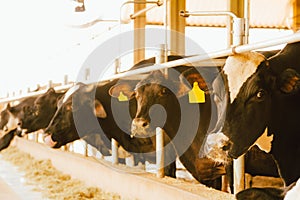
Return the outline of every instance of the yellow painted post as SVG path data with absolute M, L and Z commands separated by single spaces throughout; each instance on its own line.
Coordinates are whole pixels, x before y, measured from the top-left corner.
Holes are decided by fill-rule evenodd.
M 300 27 L 300 0 L 294 0 L 293 3 L 293 21 L 292 28 L 294 32 L 298 31 Z
M 134 19 L 134 63 L 136 63 L 140 61 L 145 59 L 145 48 L 144 50 L 145 44 L 145 33 L 146 17 L 146 13 L 142 13 Z M 134 5 L 134 13 L 138 12 L 138 11 L 143 9 L 146 8 L 146 4 L 136 3 Z M 135 2 L 140 2 L 145 0 L 135 0 Z
M 184 0 L 166 0 L 168 5 L 167 6 L 167 23 L 169 30 L 171 30 L 169 47 L 171 51 L 170 54 L 184 55 L 185 53 L 185 41 L 182 36 L 183 35 L 185 34 L 186 18 L 180 16 L 179 13 L 181 10 L 185 10 L 186 6 L 186 1 Z

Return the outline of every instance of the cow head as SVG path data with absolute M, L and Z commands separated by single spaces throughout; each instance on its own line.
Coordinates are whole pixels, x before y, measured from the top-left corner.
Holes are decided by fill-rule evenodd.
M 37 98 L 34 102 L 33 106 L 24 107 L 24 113 L 20 120 L 22 124 L 20 124 L 22 129 L 27 129 L 27 132 L 31 132 L 36 131 L 43 128 L 46 128 L 53 116 L 57 108 L 57 104 L 58 100 L 64 93 L 57 93 L 53 88 L 49 88 L 47 92 L 37 97 Z
M 155 135 L 155 128 L 160 127 L 166 129 L 165 125 L 167 121 L 170 124 L 174 124 L 174 128 L 176 129 L 176 124 L 178 125 L 180 120 L 179 118 L 167 116 L 167 112 L 168 113 L 176 112 L 176 109 L 179 108 L 178 102 L 175 94 L 180 93 L 178 85 L 171 81 L 168 81 L 164 75 L 159 71 L 155 71 L 148 76 L 137 84 L 134 90 L 130 86 L 131 90 L 126 91 L 131 98 L 136 98 L 137 108 L 136 114 L 132 122 L 131 131 L 132 136 L 147 137 Z M 130 88 L 122 83 L 116 87 L 113 87 L 111 90 L 118 94 L 124 88 Z
M 272 100 L 275 94 L 285 95 L 294 93 L 299 87 L 299 75 L 295 70 L 286 68 L 282 71 L 276 71 L 276 65 L 273 61 L 274 57 L 267 60 L 260 54 L 252 52 L 230 56 L 227 60 L 222 72 L 216 79 L 213 85 L 214 94 L 214 98 L 218 108 L 219 116 L 218 122 L 213 133 L 208 135 L 203 155 L 207 155 L 216 161 L 226 162 L 228 156 L 232 158 L 237 158 L 248 150 L 255 142 L 264 131 L 269 122 L 271 110 Z
M 16 115 L 16 113 L 15 108 L 10 106 L 10 103 L 8 103 L 5 109 L 1 111 L 0 116 L 0 135 L 3 135 L 13 129 L 17 128 L 19 121 Z
M 101 103 L 94 99 L 94 89 L 89 86 L 83 85 L 77 85 L 72 88 L 59 100 L 58 104 L 58 108 L 47 128 L 45 129 L 45 133 L 48 133 L 49 135 L 45 137 L 45 142 L 50 146 L 57 148 L 68 143 L 78 139 L 91 132 L 86 132 L 87 129 L 90 130 L 97 132 L 98 126 L 94 126 L 98 123 L 96 117 L 104 118 L 106 117 L 106 113 Z

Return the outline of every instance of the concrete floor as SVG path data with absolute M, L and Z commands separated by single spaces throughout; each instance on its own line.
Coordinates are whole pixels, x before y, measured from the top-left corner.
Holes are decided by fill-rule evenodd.
M 22 173 L 18 172 L 17 168 L 13 165 L 6 161 L 2 159 L 0 154 L 0 200 L 41 200 L 46 199 L 42 197 L 41 193 L 33 191 L 32 190 L 33 187 L 26 185 L 25 180 Z

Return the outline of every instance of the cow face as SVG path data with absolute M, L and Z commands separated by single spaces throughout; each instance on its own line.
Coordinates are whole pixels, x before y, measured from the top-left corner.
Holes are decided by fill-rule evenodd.
M 95 123 L 96 117 L 106 118 L 106 114 L 101 103 L 93 98 L 93 90 L 87 86 L 77 86 L 77 89 L 72 89 L 63 96 L 58 103 L 58 108 L 56 112 L 48 126 L 45 131 L 46 133 L 51 134 L 45 138 L 47 144 L 53 147 L 59 147 L 82 137 L 90 133 L 85 130 L 96 131 L 92 133 L 97 133 L 97 127 L 93 127 L 96 123 L 98 126 L 98 122 Z
M 14 115 L 14 111 L 15 109 L 8 104 L 7 103 L 7 107 L 3 110 L 1 111 L 0 118 L 0 134 L 3 135 L 13 129 L 17 128 L 19 122 L 18 118 Z
M 215 96 L 215 101 L 217 105 L 219 114 L 218 128 L 214 130 L 214 134 L 210 134 L 207 138 L 206 148 L 204 151 L 209 152 L 208 156 L 215 160 L 223 162 L 227 161 L 228 155 L 232 158 L 237 158 L 248 150 L 255 142 L 264 131 L 269 122 L 271 112 L 272 98 L 275 93 L 290 93 L 298 87 L 299 81 L 298 74 L 293 70 L 289 69 L 279 73 L 276 73 L 268 60 L 265 60 L 263 56 L 257 53 L 251 52 L 229 57 L 226 62 L 221 75 L 217 81 L 223 81 L 223 89 L 217 88 L 222 84 L 213 84 Z
M 53 116 L 57 108 L 57 104 L 58 100 L 64 93 L 56 93 L 54 89 L 50 88 L 46 93 L 39 96 L 35 101 L 33 106 L 31 107 L 25 107 L 24 110 L 24 114 L 21 118 L 21 128 L 26 129 L 27 129 L 27 132 L 31 132 L 44 128 L 46 128 Z
M 164 124 L 170 123 L 173 124 L 175 129 L 179 123 L 179 119 L 173 116 L 174 117 L 167 116 L 167 113 L 177 112 L 181 113 L 175 109 L 179 108 L 178 102 L 176 96 L 177 91 L 178 93 L 178 87 L 175 83 L 171 81 L 167 81 L 164 75 L 159 71 L 155 71 L 148 76 L 137 84 L 134 91 L 131 91 L 131 96 L 135 98 L 137 105 L 137 109 L 136 114 L 132 122 L 131 130 L 131 134 L 134 136 L 147 137 L 155 135 L 155 128 L 160 127 L 166 129 L 171 127 L 164 127 Z M 115 88 L 113 89 L 117 90 L 120 88 Z

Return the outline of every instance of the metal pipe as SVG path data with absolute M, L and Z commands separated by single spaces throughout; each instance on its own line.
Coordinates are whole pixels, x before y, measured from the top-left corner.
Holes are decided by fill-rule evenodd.
M 249 44 L 233 47 L 205 54 L 199 54 L 199 55 L 181 59 L 176 60 L 160 64 L 156 64 L 146 67 L 134 70 L 123 72 L 109 77 L 103 78 L 99 81 L 108 81 L 114 79 L 127 77 L 143 73 L 148 73 L 155 70 L 159 70 L 161 69 L 174 67 L 176 66 L 190 64 L 195 62 L 209 60 L 215 58 L 223 57 L 235 54 L 236 53 L 241 53 L 254 50 L 282 44 L 287 43 L 291 43 L 295 42 L 300 41 L 300 32 L 298 32 L 288 36 L 280 37 L 275 39 Z
M 130 17 L 132 19 L 134 19 L 140 15 L 147 12 L 152 9 L 154 8 L 163 5 L 161 4 L 163 3 L 159 4 L 158 3 L 147 7 L 143 9 L 138 11 L 138 12 L 131 14 Z
M 163 178 L 164 176 L 164 147 L 163 149 L 164 143 L 164 137 L 163 139 L 164 134 L 164 130 L 159 127 L 157 127 L 156 130 L 156 158 L 157 176 L 159 178 Z
M 0 104 L 3 103 L 11 102 L 12 101 L 21 100 L 25 98 L 37 96 L 43 94 L 47 91 L 47 89 L 43 89 L 45 90 L 42 90 L 34 92 L 27 93 L 19 96 L 17 96 L 6 98 L 0 99 Z M 74 85 L 72 84 L 69 84 L 65 85 L 54 87 L 55 91 L 60 91 L 68 89 Z
M 180 11 L 180 16 L 184 17 L 195 16 L 230 16 L 234 18 L 238 18 L 237 17 L 233 12 L 227 11 L 195 11 L 191 12 L 187 11 Z
M 122 22 L 121 16 L 121 12 L 123 7 L 128 4 L 157 4 L 155 5 L 159 6 L 163 3 L 159 0 L 157 1 L 139 1 L 129 0 L 131 1 L 127 1 L 123 3 L 120 7 L 119 13 L 120 11 L 119 23 L 122 24 L 123 20 Z M 140 14 L 142 14 L 141 12 Z
M 238 158 L 233 160 L 233 172 L 234 176 L 233 185 L 234 194 L 236 194 L 241 191 L 245 189 L 245 159 L 244 155 L 243 155 Z M 236 46 L 243 45 L 245 41 L 244 42 L 245 36 L 245 26 L 244 22 L 245 22 L 244 18 L 234 18 L 233 21 L 233 46 Z
M 286 36 L 273 39 L 250 44 L 243 45 L 229 48 L 204 54 L 199 54 L 199 55 L 181 59 L 176 60 L 160 64 L 156 64 L 146 67 L 129 71 L 124 72 L 107 77 L 103 78 L 98 81 L 109 81 L 115 79 L 128 77 L 143 73 L 148 73 L 155 70 L 161 70 L 159 69 L 169 68 L 181 65 L 186 65 L 199 62 L 200 61 L 205 61 L 210 60 L 216 58 L 228 56 L 237 53 L 241 53 L 254 50 L 287 43 L 291 43 L 300 41 L 300 32 L 298 32 L 293 34 Z M 46 92 L 46 90 L 40 90 L 42 91 L 32 92 L 18 97 L 14 97 L 2 99 L 0 99 L 0 103 L 4 103 L 21 99 L 42 94 Z M 54 88 L 57 91 L 64 90 L 69 88 L 74 85 L 69 83 L 68 85 L 58 86 Z M 88 83 L 94 83 L 93 81 Z
M 245 25 L 245 31 L 244 44 L 248 44 L 249 42 L 249 28 L 250 12 L 250 1 L 248 0 L 244 0 L 244 17 L 245 23 L 244 21 Z
M 113 137 L 111 140 L 112 156 L 112 163 L 114 164 L 118 164 L 118 143 Z

